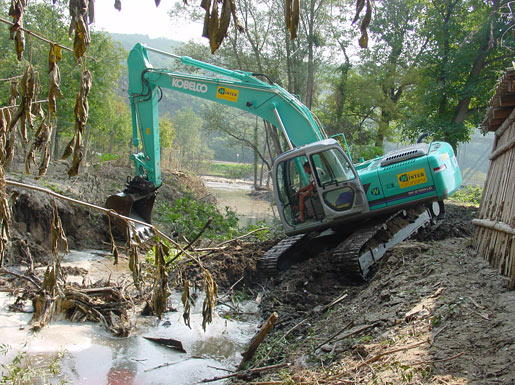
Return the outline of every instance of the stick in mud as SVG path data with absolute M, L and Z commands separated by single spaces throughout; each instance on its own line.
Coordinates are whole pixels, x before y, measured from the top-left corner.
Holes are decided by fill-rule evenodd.
M 244 374 L 257 373 L 264 371 L 281 368 L 284 367 L 292 365 L 289 363 L 281 363 L 283 364 L 278 364 L 259 368 L 251 369 L 243 371 L 239 371 L 225 376 L 215 377 L 211 379 L 205 379 L 200 382 L 205 383 L 217 381 L 224 379 L 235 377 L 243 376 Z
M 275 312 L 272 313 L 259 332 L 253 339 L 247 351 L 242 354 L 243 358 L 238 367 L 238 370 L 241 370 L 244 364 L 252 358 L 255 353 L 257 349 L 274 325 L 279 315 Z

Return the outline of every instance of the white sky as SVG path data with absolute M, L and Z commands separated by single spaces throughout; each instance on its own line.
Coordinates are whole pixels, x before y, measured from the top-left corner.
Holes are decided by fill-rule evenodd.
M 114 8 L 114 0 L 95 0 L 95 21 L 91 27 L 95 30 L 103 30 L 108 32 L 130 34 L 140 34 L 147 35 L 151 38 L 163 37 L 185 42 L 194 39 L 201 42 L 202 24 L 198 23 L 194 23 L 186 19 L 186 14 L 184 23 L 177 24 L 173 24 L 168 15 L 168 10 L 172 8 L 173 4 L 181 0 L 161 0 L 160 6 L 156 8 L 154 0 L 121 0 L 122 7 L 120 12 Z M 190 7 L 198 6 L 198 2 L 190 2 Z

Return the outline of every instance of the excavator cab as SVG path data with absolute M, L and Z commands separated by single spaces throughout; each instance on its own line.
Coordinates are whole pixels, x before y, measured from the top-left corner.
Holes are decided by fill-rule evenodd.
M 278 157 L 274 163 L 274 178 L 276 199 L 278 203 L 280 216 L 287 234 L 292 235 L 312 230 L 321 230 L 351 219 L 354 220 L 361 216 L 365 216 L 369 211 L 368 205 L 364 188 L 352 163 L 339 144 L 334 139 L 328 139 L 291 150 Z M 315 185 L 315 191 L 300 204 L 297 192 L 310 182 L 311 179 Z M 305 172 L 303 166 L 307 161 L 310 165 L 311 175 Z M 302 216 L 299 212 L 301 205 L 305 209 Z M 297 220 L 299 216 L 306 218 L 302 223 Z

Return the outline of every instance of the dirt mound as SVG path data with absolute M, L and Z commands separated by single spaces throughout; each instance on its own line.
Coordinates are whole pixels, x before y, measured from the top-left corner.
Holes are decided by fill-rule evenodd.
M 470 239 L 474 231 L 470 221 L 476 212 L 476 208 L 448 203 L 446 220 L 434 231 L 424 234 L 424 241 L 408 240 L 395 247 L 386 254 L 376 273 L 369 282 L 359 285 L 347 281 L 333 271 L 329 253 L 296 265 L 267 282 L 261 306 L 264 318 L 276 311 L 279 315 L 276 326 L 267 338 L 267 343 L 257 352 L 257 365 L 262 366 L 287 361 L 295 364 L 287 375 L 272 376 L 271 380 L 292 380 L 309 383 L 344 383 L 367 384 L 371 383 L 470 384 L 515 384 L 515 372 L 512 358 L 515 353 L 515 292 L 507 291 L 507 280 L 489 267 L 487 261 L 474 254 Z
M 418 239 L 426 241 L 435 240 L 443 240 L 451 237 L 455 238 L 472 237 L 474 232 L 474 227 L 471 221 L 472 219 L 477 217 L 478 209 L 477 207 L 469 205 L 459 204 L 455 202 L 451 202 L 445 204 L 445 215 L 444 220 L 435 227 L 423 232 Z
M 245 288 L 256 288 L 264 279 L 258 269 L 258 259 L 263 253 L 274 245 L 277 241 L 252 242 L 238 241 L 234 241 L 219 250 L 214 251 L 202 257 L 202 263 L 210 272 L 221 290 L 225 290 L 230 288 L 234 285 L 234 290 L 241 290 Z M 200 283 L 202 279 L 201 270 L 195 266 L 188 270 L 188 277 L 195 282 Z
M 13 196 L 12 203 L 13 218 L 10 249 L 6 256 L 6 263 L 15 263 L 27 255 L 21 250 L 26 244 L 35 262 L 47 263 L 50 257 L 50 243 L 52 211 L 56 206 L 71 249 L 99 248 L 104 248 L 108 239 L 108 225 L 103 214 L 66 201 L 55 198 L 46 193 L 8 186 L 8 193 Z M 52 164 L 46 176 L 37 179 L 20 171 L 21 165 L 15 164 L 6 179 L 47 189 L 65 196 L 100 206 L 104 205 L 108 196 L 123 191 L 128 175 L 132 175 L 132 170 L 127 167 L 104 163 L 89 166 L 81 170 L 78 176 L 69 179 L 67 172 L 69 165 L 64 161 L 59 161 Z M 159 190 L 156 202 L 165 201 L 170 202 L 187 194 L 191 194 L 198 199 L 211 199 L 201 180 L 195 176 L 180 172 L 163 173 L 164 184 Z

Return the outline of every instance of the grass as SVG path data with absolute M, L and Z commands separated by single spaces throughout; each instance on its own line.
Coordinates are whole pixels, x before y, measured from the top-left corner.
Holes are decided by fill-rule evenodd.
M 211 163 L 207 172 L 211 176 L 215 176 L 232 179 L 243 179 L 251 176 L 253 171 L 252 164 L 234 163 Z
M 452 195 L 451 199 L 462 203 L 471 204 L 476 206 L 480 206 L 481 198 L 483 191 L 483 187 L 479 186 L 464 186 L 459 189 Z

